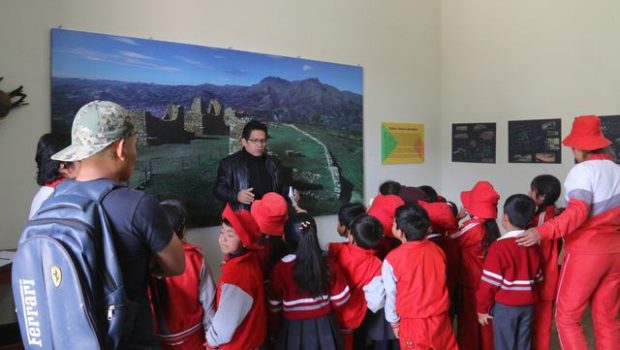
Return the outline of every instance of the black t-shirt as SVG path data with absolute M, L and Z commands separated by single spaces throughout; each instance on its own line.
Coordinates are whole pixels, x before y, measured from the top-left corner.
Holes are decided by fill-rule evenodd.
M 167 247 L 171 240 L 173 233 L 163 211 L 155 199 L 143 192 L 124 188 L 120 188 L 111 192 L 104 198 L 103 205 L 115 234 L 115 246 L 123 274 L 123 278 L 127 294 L 130 300 L 137 303 L 139 307 L 133 329 L 128 337 L 129 345 L 138 345 L 158 348 L 158 343 L 154 337 L 148 295 L 147 297 L 148 276 L 149 272 L 148 267 L 152 254 L 160 251 Z
M 261 199 L 263 195 L 274 190 L 273 187 L 273 180 L 271 175 L 266 168 L 266 156 L 264 155 L 259 157 L 253 156 L 243 149 L 243 154 L 245 155 L 248 172 L 248 179 L 249 185 L 253 190 L 253 194 L 255 195 L 255 199 Z

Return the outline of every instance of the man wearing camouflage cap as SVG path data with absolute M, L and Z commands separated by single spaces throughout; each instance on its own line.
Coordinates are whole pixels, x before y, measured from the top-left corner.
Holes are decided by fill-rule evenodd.
M 138 308 L 133 329 L 129 330 L 127 342 L 122 348 L 159 348 L 158 343 L 153 334 L 149 300 L 147 294 L 149 264 L 153 259 L 154 265 L 151 270 L 160 275 L 174 275 L 181 274 L 185 268 L 184 256 L 182 244 L 169 226 L 163 211 L 156 200 L 143 192 L 121 187 L 109 193 L 104 199 L 102 203 L 115 234 L 115 244 L 128 298 L 137 304 Z M 72 127 L 72 144 L 51 157 L 55 160 L 70 162 L 81 161 L 81 168 L 76 180 L 79 185 L 87 186 L 88 182 L 107 181 L 126 183 L 131 177 L 137 156 L 136 147 L 137 139 L 133 123 L 128 113 L 118 104 L 106 101 L 93 101 L 80 108 L 75 117 Z

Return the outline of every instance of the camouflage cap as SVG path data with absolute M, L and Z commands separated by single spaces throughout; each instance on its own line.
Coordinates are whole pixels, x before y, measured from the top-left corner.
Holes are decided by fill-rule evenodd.
M 123 107 L 115 103 L 107 101 L 92 101 L 80 108 L 76 114 L 73 122 L 71 135 L 72 137 L 71 145 L 53 155 L 51 159 L 61 161 L 78 161 L 89 157 L 101 151 L 114 142 L 121 139 L 133 135 L 135 127 L 130 116 Z

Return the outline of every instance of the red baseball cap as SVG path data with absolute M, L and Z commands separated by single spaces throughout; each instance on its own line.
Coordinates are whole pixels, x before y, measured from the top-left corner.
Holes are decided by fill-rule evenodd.
M 233 211 L 229 204 L 227 203 L 222 214 L 222 219 L 227 220 L 240 238 L 243 245 L 246 249 L 254 249 L 252 250 L 262 249 L 262 246 L 258 244 L 258 240 L 261 234 L 261 230 L 249 211 L 244 209 Z
M 374 199 L 367 213 L 373 216 L 379 220 L 383 227 L 385 236 L 390 237 L 394 237 L 392 233 L 392 227 L 395 215 L 395 212 L 397 208 L 405 204 L 404 200 L 400 197 L 396 195 L 383 195 L 379 194 Z
M 561 142 L 566 146 L 582 150 L 590 151 L 600 149 L 609 146 L 613 142 L 603 136 L 601 129 L 601 125 L 599 117 L 595 115 L 583 115 L 575 118 L 573 122 L 572 129 L 569 135 Z
M 274 236 L 282 236 L 284 231 L 284 224 L 288 217 L 288 206 L 284 197 L 277 193 L 273 192 L 270 192 L 263 195 L 262 199 L 253 202 L 250 210 L 262 233 Z
M 450 230 L 458 228 L 458 223 L 455 216 L 452 211 L 450 205 L 446 202 L 435 202 L 431 203 L 424 201 L 418 201 L 419 205 L 426 210 L 430 220 L 433 231 L 437 232 L 441 232 Z
M 466 210 L 471 214 L 478 217 L 486 219 L 497 219 L 497 206 L 500 196 L 495 190 L 490 182 L 486 181 L 478 181 L 470 191 L 465 191 L 461 192 L 461 201 Z

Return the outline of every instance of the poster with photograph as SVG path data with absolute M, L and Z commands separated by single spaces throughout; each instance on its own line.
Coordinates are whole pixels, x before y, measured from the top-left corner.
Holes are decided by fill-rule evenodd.
M 600 116 L 601 124 L 602 131 L 606 138 L 607 138 L 613 142 L 612 147 L 615 157 L 615 162 L 620 164 L 620 115 L 611 115 L 607 116 Z
M 52 29 L 51 64 L 52 129 L 56 132 L 69 132 L 75 114 L 80 107 L 93 100 L 109 100 L 124 106 L 133 116 L 138 132 L 138 158 L 129 187 L 143 190 L 160 200 L 176 198 L 188 204 L 193 226 L 212 226 L 218 224 L 223 204 L 212 195 L 219 160 L 240 149 L 241 130 L 247 121 L 255 119 L 266 123 L 269 129 L 268 152 L 280 160 L 282 183 L 296 188 L 301 195 L 300 206 L 317 216 L 337 213 L 341 205 L 353 201 L 363 201 L 363 69 L 357 66 L 177 43 L 58 29 Z
M 496 163 L 496 123 L 457 123 L 452 125 L 452 162 Z
M 401 164 L 424 163 L 424 124 L 414 123 L 382 123 L 382 131 L 381 140 L 382 164 Z
M 556 119 L 522 120 L 508 122 L 508 159 L 509 163 L 561 163 L 561 119 Z

